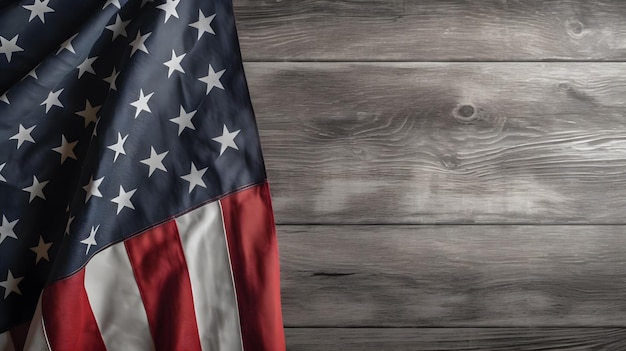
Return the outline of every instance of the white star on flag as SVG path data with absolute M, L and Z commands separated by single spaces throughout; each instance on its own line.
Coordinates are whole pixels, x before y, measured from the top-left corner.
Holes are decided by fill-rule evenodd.
M 145 42 L 147 39 L 152 33 L 150 32 L 146 34 L 143 35 L 142 36 L 138 30 L 136 37 L 130 44 L 132 47 L 130 56 L 132 57 L 138 49 L 139 50 L 144 52 L 147 54 L 149 54 L 148 50 L 145 45 Z
M 90 58 L 86 58 L 81 64 L 77 66 L 78 72 L 78 78 L 80 79 L 85 72 L 88 72 L 95 75 L 96 74 L 93 67 L 92 66 L 94 62 L 94 61 L 98 59 L 98 56 Z
M 40 104 L 41 106 L 45 105 L 46 109 L 46 113 L 50 112 L 49 111 L 53 106 L 57 106 L 62 108 L 64 107 L 62 103 L 60 102 L 59 97 L 61 93 L 62 93 L 64 89 L 61 89 L 53 93 L 52 91 L 48 93 L 48 97 Z
M 107 0 L 102 9 L 104 9 L 110 5 L 113 5 L 119 9 L 121 9 L 121 6 L 119 0 Z
M 191 193 L 195 186 L 199 186 L 205 188 L 206 188 L 206 184 L 202 179 L 208 168 L 208 167 L 198 170 L 193 162 L 191 164 L 191 169 L 188 175 L 181 176 L 181 178 L 189 182 L 189 193 Z
M 145 112 L 151 113 L 151 111 L 148 105 L 148 103 L 149 99 L 153 96 L 154 92 L 147 95 L 144 95 L 144 93 L 142 89 L 140 89 L 140 95 L 139 99 L 135 101 L 130 104 L 136 108 L 135 118 L 137 118 L 142 111 L 147 111 Z
M 184 110 L 183 106 L 181 104 L 180 109 L 180 111 L 179 116 L 174 118 L 170 119 L 171 122 L 178 124 L 178 135 L 180 136 L 182 132 L 185 128 L 188 128 L 192 130 L 195 130 L 195 126 L 193 124 L 191 120 L 197 111 L 197 110 L 192 111 L 188 113 Z
M 6 162 L 1 164 L 0 165 L 0 171 L 1 173 L 3 169 L 6 165 Z M 6 178 L 4 178 L 0 172 L 0 181 L 5 182 L 6 182 Z
M 133 196 L 136 191 L 136 189 L 131 190 L 127 192 L 124 189 L 122 185 L 120 185 L 119 195 L 110 201 L 117 204 L 117 212 L 118 216 L 119 214 L 122 210 L 122 209 L 126 207 L 134 210 L 135 209 L 131 201 L 131 197 Z
M 49 261 L 48 251 L 52 245 L 54 243 L 52 242 L 48 243 L 44 242 L 43 238 L 40 236 L 38 245 L 34 247 L 31 247 L 30 250 L 36 253 L 36 265 L 42 259 Z
M 12 57 L 12 53 L 24 51 L 22 48 L 17 45 L 18 35 L 16 35 L 10 40 L 8 40 L 1 36 L 0 37 L 0 53 L 4 53 L 6 57 L 8 62 L 10 62 Z
M 115 23 L 107 26 L 105 28 L 113 32 L 112 41 L 113 41 L 120 35 L 124 36 L 122 37 L 127 37 L 126 26 L 132 21 L 130 20 L 126 21 L 122 21 L 120 14 L 116 15 L 116 19 Z
M 77 158 L 73 150 L 76 145 L 79 142 L 77 141 L 69 143 L 64 135 L 62 135 L 61 145 L 58 147 L 51 149 L 54 151 L 60 154 L 61 156 L 61 164 L 63 164 L 68 157 L 77 160 Z
M 27 75 L 28 76 L 32 77 L 37 80 L 38 78 L 36 71 L 36 69 L 40 66 L 38 65 L 30 71 Z
M 101 107 L 102 106 L 92 106 L 89 100 L 86 100 L 86 102 L 85 109 L 81 111 L 76 112 L 76 115 L 85 118 L 84 125 L 86 127 L 91 123 L 95 123 L 97 120 L 97 115 Z
M 66 227 L 64 233 L 65 235 L 69 235 L 70 233 L 70 228 L 72 223 L 75 218 L 75 216 L 72 216 L 70 215 L 66 224 Z
M 91 138 L 93 140 L 94 137 L 97 136 L 97 131 L 98 125 L 100 121 L 100 117 L 98 117 L 94 126 Z
M 211 28 L 211 23 L 216 15 L 214 14 L 208 17 L 205 17 L 203 12 L 200 9 L 199 12 L 198 21 L 193 23 L 189 24 L 189 26 L 197 29 L 198 31 L 198 40 L 201 40 L 200 39 L 204 33 L 209 33 L 215 35 L 215 33 L 212 27 Z
M 109 89 L 112 90 L 117 91 L 116 82 L 116 80 L 120 72 L 117 72 L 115 67 L 114 66 L 112 74 L 110 76 L 103 79 L 106 82 L 110 84 L 110 85 Z
M 187 54 L 183 54 L 179 56 L 176 56 L 176 54 L 174 50 L 172 50 L 172 56 L 170 60 L 165 62 L 164 65 L 168 66 L 168 78 L 170 78 L 173 72 L 176 71 L 183 73 L 185 73 L 185 72 L 181 65 L 182 60 L 185 56 Z
M 215 87 L 224 90 L 224 88 L 219 80 L 225 71 L 225 69 L 221 70 L 222 71 L 215 72 L 210 64 L 209 65 L 208 75 L 204 77 L 197 79 L 207 84 L 207 88 L 206 95 L 208 95 L 214 86 Z
M 170 151 L 166 151 L 160 154 L 156 153 L 153 147 L 151 147 L 151 153 L 149 158 L 139 161 L 142 163 L 149 166 L 149 178 L 153 173 L 157 169 L 167 172 L 167 170 L 163 164 L 163 160 Z
M 15 226 L 19 220 L 19 219 L 13 220 L 15 221 L 9 222 L 6 217 L 7 216 L 2 215 L 2 223 L 0 226 L 0 244 L 8 237 L 15 239 L 18 239 L 17 235 L 15 234 L 14 229 Z
M 83 187 L 86 193 L 85 203 L 87 203 L 89 199 L 93 196 L 102 198 L 103 196 L 100 191 L 99 188 L 105 177 L 104 176 L 98 179 L 94 180 L 93 176 L 91 176 L 89 183 Z
M 126 153 L 124 149 L 124 144 L 126 140 L 129 136 L 127 135 L 123 137 L 122 138 L 121 133 L 118 132 L 118 139 L 116 143 L 111 145 L 107 146 L 108 149 L 115 151 L 114 162 L 116 161 L 120 153 L 126 155 Z
M 223 134 L 220 136 L 211 139 L 221 144 L 220 154 L 218 157 L 222 155 L 229 147 L 239 151 L 238 147 L 234 141 L 234 138 L 239 134 L 240 130 L 237 130 L 231 133 L 227 128 L 225 124 L 223 127 Z
M 64 49 L 69 51 L 74 54 L 76 54 L 75 50 L 72 44 L 72 41 L 77 37 L 79 33 L 76 33 L 71 37 L 67 39 L 64 43 L 62 43 L 59 49 L 56 54 L 59 55 L 57 54 L 61 53 Z
M 18 286 L 21 281 L 23 277 L 18 278 L 14 277 L 11 271 L 12 270 L 8 270 L 7 278 L 5 281 L 1 281 L 0 283 L 0 287 L 3 287 L 5 291 L 4 292 L 4 299 L 6 299 L 11 293 L 15 293 L 19 295 L 23 295 L 22 294 Z
M 10 101 L 9 101 L 6 93 L 5 93 L 1 96 L 0 97 L 0 102 L 3 102 L 7 104 L 10 104 Z
M 157 6 L 157 8 L 164 11 L 165 13 L 165 19 L 164 23 L 167 23 L 168 19 L 172 16 L 179 18 L 176 8 L 181 0 L 167 0 L 164 4 Z
M 79 242 L 83 244 L 87 245 L 86 252 L 85 254 L 87 255 L 92 245 L 97 245 L 97 243 L 95 237 L 100 225 L 99 225 L 95 227 L 92 226 L 89 236 L 85 239 Z
M 42 23 L 46 23 L 44 17 L 45 13 L 54 12 L 54 9 L 47 6 L 50 0 L 44 0 L 40 1 L 38 0 L 34 0 L 34 3 L 31 5 L 25 5 L 22 7 L 30 11 L 29 23 L 36 17 L 40 19 Z
M 33 182 L 31 186 L 21 189 L 24 191 L 29 192 L 29 204 L 34 198 L 38 197 L 45 200 L 46 199 L 44 194 L 43 193 L 43 188 L 47 185 L 48 181 L 39 182 L 36 176 L 33 176 Z
M 11 140 L 17 140 L 17 149 L 19 149 L 24 142 L 27 141 L 33 143 L 35 143 L 34 139 L 32 138 L 31 133 L 37 125 L 33 125 L 32 127 L 28 128 L 24 128 L 22 124 L 19 124 L 19 129 L 18 133 L 9 138 Z

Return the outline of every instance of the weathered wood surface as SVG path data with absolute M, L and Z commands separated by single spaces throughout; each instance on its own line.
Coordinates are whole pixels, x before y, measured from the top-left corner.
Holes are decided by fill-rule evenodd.
M 526 226 L 466 225 L 412 226 L 278 226 L 281 261 L 282 296 L 285 326 L 295 327 L 443 327 L 472 326 L 477 327 L 626 326 L 626 228 L 622 226 Z
M 316 60 L 365 61 L 379 60 L 428 61 L 496 60 L 626 60 L 626 2 L 619 0 L 589 1 L 584 0 L 530 1 L 487 0 L 483 1 L 449 0 L 409 1 L 401 0 L 234 0 L 235 11 L 243 56 L 247 61 Z
M 606 224 L 626 224 L 626 62 L 626 12 L 626 1 L 403 0 L 234 0 L 238 30 L 273 193 L 281 256 L 283 303 L 288 350 L 626 350 L 626 227 Z
M 611 329 L 597 328 L 448 328 L 441 329 L 421 328 L 410 329 L 404 328 L 383 329 L 369 328 L 365 329 L 351 328 L 347 329 L 327 328 L 320 329 L 302 328 L 286 329 L 287 346 L 289 351 L 335 351 L 344 350 L 377 351 L 384 350 L 405 351 L 507 351 L 511 350 L 522 351 L 621 351 L 626 349 L 626 330 L 615 328 Z
M 247 63 L 246 70 L 257 117 L 271 185 L 277 221 L 282 224 L 325 223 L 626 223 L 626 63 L 555 63 Z

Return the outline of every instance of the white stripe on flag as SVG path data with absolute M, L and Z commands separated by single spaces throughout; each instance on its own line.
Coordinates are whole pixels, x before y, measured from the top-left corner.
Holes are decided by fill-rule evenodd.
M 243 350 L 237 305 L 221 210 L 219 202 L 213 202 L 175 219 L 181 239 L 191 281 L 194 306 L 199 332 L 202 350 Z
M 151 350 L 155 349 L 150 331 L 147 317 L 141 297 L 125 247 L 123 242 L 112 246 L 95 255 L 85 268 L 85 289 L 95 318 L 101 333 L 104 342 L 108 350 Z
M 0 350 L 13 351 L 15 351 L 11 335 L 9 331 L 2 333 L 0 333 Z
M 41 295 L 40 295 L 35 312 L 32 319 L 27 336 L 24 346 L 24 351 L 35 351 L 50 350 L 49 344 L 47 340 L 43 319 L 42 312 L 42 299 Z

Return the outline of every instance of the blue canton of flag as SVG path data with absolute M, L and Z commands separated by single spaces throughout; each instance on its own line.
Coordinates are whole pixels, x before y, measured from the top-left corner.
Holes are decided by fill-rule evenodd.
M 231 0 L 115 0 L 97 1 L 31 0 L 0 2 L 0 349 L 186 349 L 284 350 L 278 281 L 278 265 L 273 218 L 256 125 L 242 66 Z

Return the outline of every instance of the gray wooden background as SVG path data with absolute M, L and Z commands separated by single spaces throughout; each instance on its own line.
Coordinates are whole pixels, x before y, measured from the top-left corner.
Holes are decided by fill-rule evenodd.
M 405 0 L 233 0 L 247 76 L 257 116 L 273 196 L 280 247 L 284 320 L 288 350 L 626 350 L 626 83 L 626 1 Z

